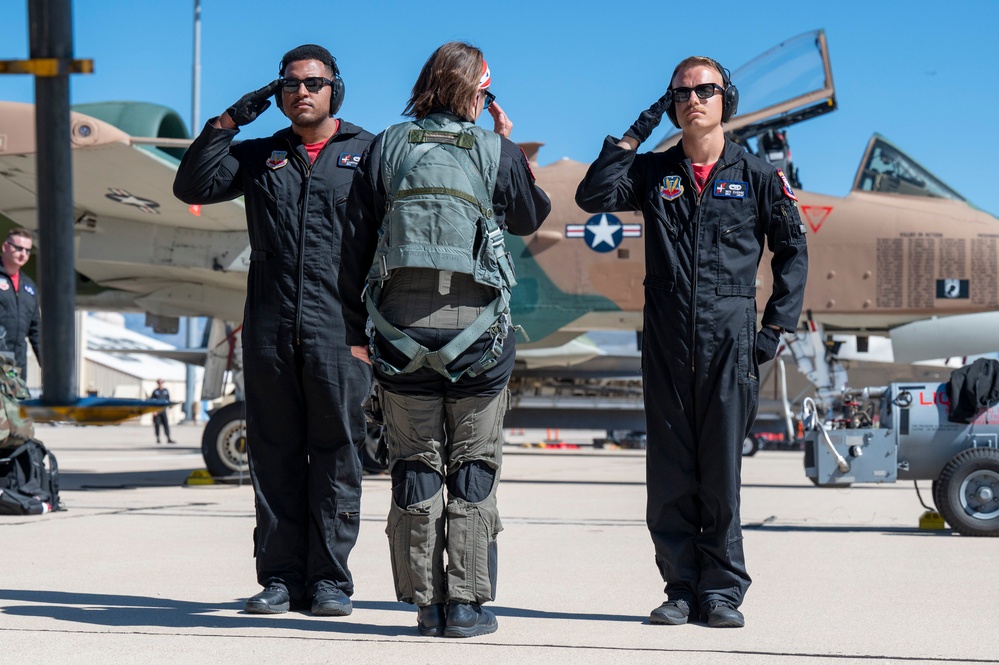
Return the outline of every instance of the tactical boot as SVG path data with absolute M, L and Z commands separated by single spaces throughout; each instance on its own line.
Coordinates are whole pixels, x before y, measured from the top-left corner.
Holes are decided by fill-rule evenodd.
M 314 594 L 310 612 L 316 616 L 346 616 L 352 614 L 352 604 L 350 599 L 343 591 L 329 583 L 321 583 Z
M 442 602 L 418 608 L 417 626 L 421 635 L 426 636 L 440 636 L 444 634 L 446 618 L 445 606 Z
M 653 610 L 650 615 L 650 623 L 662 625 L 681 625 L 687 623 L 690 612 L 689 604 L 683 599 L 669 600 Z
M 745 623 L 744 615 L 730 603 L 723 601 L 709 601 L 704 614 L 706 619 L 710 627 L 716 627 L 739 628 L 744 627 Z
M 489 634 L 497 631 L 498 625 L 495 615 L 490 611 L 477 604 L 467 603 L 451 603 L 448 609 L 444 637 L 466 638 Z
M 245 604 L 245 611 L 249 613 L 262 614 L 270 614 L 283 613 L 288 611 L 290 607 L 290 596 L 288 590 L 282 585 L 272 584 L 267 586 L 264 590 L 247 600 Z

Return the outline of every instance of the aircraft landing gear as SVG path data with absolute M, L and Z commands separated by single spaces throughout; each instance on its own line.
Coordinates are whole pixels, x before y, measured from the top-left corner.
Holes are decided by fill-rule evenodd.
M 207 470 L 214 477 L 225 477 L 248 472 L 249 466 L 246 445 L 246 430 L 242 402 L 233 402 L 215 411 L 212 415 L 204 430 L 202 441 L 202 452 Z

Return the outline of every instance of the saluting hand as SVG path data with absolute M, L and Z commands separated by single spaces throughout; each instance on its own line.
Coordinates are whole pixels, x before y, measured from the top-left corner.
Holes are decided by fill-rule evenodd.
M 254 120 L 268 108 L 271 104 L 270 98 L 280 89 L 281 85 L 279 78 L 263 87 L 245 95 L 227 109 L 226 113 L 236 127 L 248 124 Z
M 665 94 L 650 106 L 647 110 L 643 111 L 629 129 L 625 132 L 624 137 L 632 138 L 639 145 L 649 138 L 652 132 L 659 124 L 666 110 L 672 102 L 672 90 L 667 90 Z
M 509 138 L 513 127 L 513 123 L 497 103 L 494 100 L 487 109 L 494 120 L 494 132 L 506 138 Z

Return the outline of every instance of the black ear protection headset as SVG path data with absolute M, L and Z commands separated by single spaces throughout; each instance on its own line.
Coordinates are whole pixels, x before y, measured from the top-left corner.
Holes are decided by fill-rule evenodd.
M 731 82 L 729 70 L 723 67 L 715 60 L 709 59 L 717 70 L 721 73 L 725 90 L 723 94 L 723 99 L 722 122 L 726 124 L 737 111 L 739 98 L 739 93 L 737 87 Z M 680 128 L 677 119 L 675 101 L 671 101 L 666 109 L 666 113 L 674 127 Z M 672 88 L 672 82 L 679 68 L 673 70 L 673 73 L 670 78 L 670 85 Z
M 334 116 L 340 109 L 344 100 L 345 88 L 334 56 L 330 55 L 330 62 L 320 59 L 332 72 L 332 91 L 330 101 L 330 117 Z M 283 89 L 279 88 L 275 95 L 275 100 L 277 108 L 284 114 L 282 99 Z M 279 67 L 279 78 L 283 78 L 285 69 L 293 61 L 285 62 L 283 59 Z

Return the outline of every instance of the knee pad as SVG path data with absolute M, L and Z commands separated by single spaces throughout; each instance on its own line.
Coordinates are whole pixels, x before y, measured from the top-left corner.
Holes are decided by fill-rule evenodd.
M 497 470 L 484 461 L 480 460 L 474 460 L 464 464 L 454 473 L 447 478 L 448 493 L 469 503 L 479 503 L 485 500 L 492 492 Z
M 443 487 L 443 480 L 438 472 L 420 460 L 398 460 L 392 467 L 391 475 L 392 479 L 392 494 L 394 503 L 401 508 L 406 508 L 423 502 L 437 495 Z

